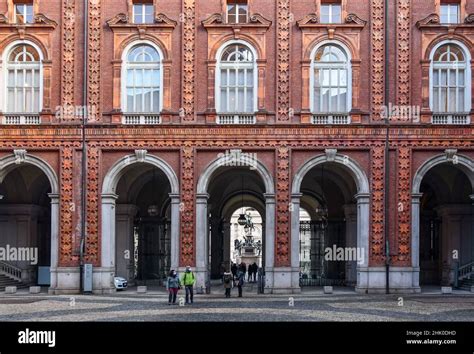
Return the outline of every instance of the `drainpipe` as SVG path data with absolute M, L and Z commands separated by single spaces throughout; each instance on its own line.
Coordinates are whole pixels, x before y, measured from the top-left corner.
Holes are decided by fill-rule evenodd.
M 81 184 L 81 230 L 80 253 L 80 293 L 84 292 L 83 280 L 84 262 L 84 258 L 86 238 L 86 201 L 87 180 L 86 176 L 87 168 L 87 151 L 86 144 L 85 129 L 88 117 L 87 96 L 87 88 L 88 68 L 87 64 L 88 46 L 88 6 L 89 0 L 85 0 L 83 3 L 84 25 L 84 45 L 83 49 L 84 53 L 83 60 L 84 69 L 83 80 L 83 94 L 82 121 L 81 127 L 82 133 L 82 161 Z
M 389 282 L 390 278 L 389 271 L 390 273 L 390 250 L 389 229 L 390 225 L 389 218 L 390 215 L 389 210 L 389 204 L 390 200 L 389 196 L 390 190 L 390 160 L 389 155 L 390 151 L 389 146 L 390 114 L 388 111 L 390 96 L 389 79 L 389 56 L 390 52 L 389 47 L 389 0 L 385 0 L 385 14 L 384 18 L 385 24 L 385 66 L 384 70 L 385 74 L 385 95 L 384 103 L 388 113 L 385 118 L 386 122 L 385 155 L 385 191 L 384 195 L 385 213 L 385 223 L 384 227 L 385 235 L 385 250 L 386 260 L 385 264 L 386 280 L 386 294 L 390 294 L 390 286 Z

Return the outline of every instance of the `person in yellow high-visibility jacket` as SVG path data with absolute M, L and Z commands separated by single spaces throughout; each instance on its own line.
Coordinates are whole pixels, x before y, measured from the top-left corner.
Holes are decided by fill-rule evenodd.
M 193 287 L 195 283 L 195 276 L 193 272 L 192 271 L 190 266 L 187 266 L 185 271 L 182 276 L 181 283 L 185 286 L 186 296 L 186 304 L 193 304 Z

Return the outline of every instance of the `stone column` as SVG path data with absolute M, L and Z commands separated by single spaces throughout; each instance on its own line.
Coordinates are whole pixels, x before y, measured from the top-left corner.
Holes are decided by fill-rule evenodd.
M 273 287 L 273 274 L 274 270 L 275 250 L 275 222 L 276 218 L 275 211 L 275 195 L 266 193 L 264 194 L 265 200 L 266 211 L 265 220 L 265 244 L 264 265 L 266 280 L 265 288 L 271 290 Z
M 48 194 L 51 200 L 51 254 L 50 277 L 50 290 L 57 288 L 57 270 L 59 262 L 59 194 Z
M 101 214 L 102 222 L 101 253 L 101 271 L 100 278 L 97 290 L 107 292 L 114 288 L 113 281 L 115 274 L 115 209 L 116 201 L 118 197 L 116 194 L 102 194 L 102 216 Z
M 360 193 L 355 196 L 357 203 L 357 247 L 361 247 L 363 258 L 357 263 L 357 281 L 356 290 L 363 291 L 369 288 L 369 227 L 370 223 L 369 218 L 370 213 L 369 209 L 370 205 L 370 195 L 367 193 Z
M 416 289 L 420 288 L 419 280 L 420 274 L 420 200 L 423 194 L 421 193 L 412 193 L 412 219 L 411 240 L 411 244 L 412 270 L 413 274 L 412 279 L 412 286 Z
M 358 256 L 359 252 L 357 241 L 357 206 L 354 204 L 348 204 L 344 206 L 345 221 L 346 231 L 346 238 L 345 247 L 352 248 L 356 248 L 357 252 L 356 253 Z M 346 260 L 345 269 L 345 275 L 346 281 L 348 285 L 355 284 L 357 280 L 357 264 L 358 260 L 351 260 L 353 261 Z
M 296 193 L 291 195 L 291 204 L 290 208 L 291 216 L 291 270 L 292 274 L 291 281 L 291 288 L 300 288 L 299 283 L 300 259 L 300 203 L 302 195 L 301 193 Z
M 227 269 L 230 271 L 231 257 L 231 222 L 227 221 L 223 223 L 223 241 L 224 255 L 223 260 Z
M 180 194 L 174 194 L 170 193 L 169 195 L 171 199 L 171 269 L 179 269 L 179 255 L 180 233 Z
M 209 194 L 205 193 L 196 195 L 196 272 L 195 270 L 196 278 L 196 287 L 199 291 L 204 290 L 209 276 L 208 261 L 208 204 Z

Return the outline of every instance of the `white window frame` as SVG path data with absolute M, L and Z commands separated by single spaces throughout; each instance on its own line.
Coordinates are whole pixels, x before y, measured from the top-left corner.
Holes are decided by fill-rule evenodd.
M 15 23 L 18 24 L 30 24 L 34 23 L 34 7 L 33 2 L 29 3 L 14 3 L 14 15 Z M 32 21 L 30 22 L 26 21 L 21 23 L 19 22 L 18 21 L 18 17 L 17 8 L 21 6 L 28 16 L 28 14 L 27 8 L 30 7 L 31 7 L 31 11 Z
M 461 8 L 459 3 L 441 3 L 440 6 L 440 18 L 441 24 L 447 24 L 445 25 L 455 24 L 459 24 L 461 15 L 460 17 Z M 442 11 L 444 7 L 446 7 L 448 12 L 447 13 L 448 22 L 443 22 L 442 19 Z M 452 13 L 453 8 L 456 8 L 456 18 L 457 18 L 456 22 L 452 22 L 450 21 Z
M 153 23 L 154 13 L 154 4 L 152 3 L 133 3 L 132 6 L 132 13 L 133 23 L 136 24 L 151 24 Z M 135 19 L 135 11 L 136 7 L 141 7 L 141 15 L 144 21 L 146 17 L 146 8 L 148 7 L 152 7 L 152 22 L 136 22 Z
M 0 110 L 5 114 L 38 114 L 42 111 L 43 107 L 43 94 L 44 88 L 43 77 L 43 65 L 44 57 L 42 52 L 40 48 L 34 43 L 30 41 L 26 40 L 20 40 L 9 44 L 5 49 L 2 56 L 2 61 L 0 64 L 0 86 L 3 90 L 3 94 L 0 95 Z M 32 47 L 37 51 L 39 58 L 39 111 L 27 113 L 28 112 L 7 112 L 8 100 L 8 92 L 7 88 L 8 82 L 8 75 L 9 65 L 8 61 L 11 51 L 16 47 L 23 45 L 28 45 Z
M 322 3 L 320 6 L 320 21 L 322 24 L 326 24 L 341 23 L 342 21 L 342 4 L 340 3 Z M 328 7 L 329 9 L 329 21 L 327 22 L 323 22 L 322 19 L 322 8 L 324 7 Z M 334 19 L 333 8 L 337 6 L 340 10 L 339 18 L 335 22 Z
M 156 44 L 151 41 L 145 40 L 141 41 L 135 41 L 129 44 L 124 50 L 122 54 L 122 60 L 121 83 L 121 109 L 124 114 L 130 114 L 134 115 L 141 114 L 160 114 L 163 109 L 163 93 L 164 89 L 163 85 L 164 81 L 163 76 L 163 62 L 164 58 L 162 50 Z M 160 91 L 159 98 L 160 112 L 126 112 L 127 102 L 127 75 L 129 67 L 128 62 L 128 56 L 131 50 L 135 47 L 141 45 L 147 45 L 153 47 L 157 51 L 160 58 L 159 65 L 156 67 L 159 68 L 160 76 Z
M 248 2 L 244 4 L 238 4 L 240 3 L 232 4 L 236 6 L 236 20 L 235 24 L 243 23 L 247 23 L 248 21 L 249 15 L 249 11 Z M 246 7 L 246 18 L 245 22 L 240 22 L 239 10 L 243 7 Z M 229 23 L 229 4 L 227 1 L 226 6 L 226 22 Z
M 433 113 L 437 114 L 439 113 L 443 114 L 450 113 L 470 113 L 472 107 L 471 96 L 471 57 L 470 53 L 468 49 L 462 42 L 450 40 L 446 40 L 439 43 L 433 48 L 430 54 L 430 61 L 429 84 L 429 99 L 430 109 Z M 438 49 L 443 46 L 448 45 L 458 46 L 462 50 L 465 58 L 465 67 L 463 67 L 464 71 L 464 84 L 465 88 L 464 97 L 464 108 L 465 112 L 433 112 L 434 106 L 433 100 L 434 98 L 434 68 L 435 70 L 434 56 Z
M 352 109 L 352 97 L 353 93 L 352 86 L 352 68 L 351 61 L 352 59 L 350 50 L 342 43 L 338 41 L 327 40 L 321 42 L 312 50 L 311 54 L 310 79 L 310 83 L 309 87 L 310 93 L 309 97 L 310 99 L 310 110 L 312 114 L 329 114 L 333 113 L 338 114 L 349 114 Z M 327 45 L 332 45 L 340 47 L 345 53 L 347 57 L 347 61 L 346 66 L 333 66 L 336 67 L 343 68 L 347 70 L 347 87 L 348 91 L 346 96 L 346 111 L 342 112 L 320 112 L 315 110 L 314 100 L 315 92 L 314 88 L 315 86 L 315 69 L 319 66 L 315 60 L 315 56 L 317 51 L 322 47 Z
M 257 63 L 258 59 L 257 52 L 253 46 L 249 43 L 245 41 L 241 40 L 233 40 L 225 43 L 221 46 L 217 52 L 216 57 L 217 64 L 216 67 L 215 90 L 215 98 L 216 112 L 223 115 L 234 114 L 255 114 L 258 110 L 258 90 L 259 86 L 258 77 L 258 68 Z M 223 65 L 221 61 L 223 53 L 228 46 L 235 45 L 240 45 L 247 46 L 252 53 L 254 61 L 253 64 L 253 112 L 221 112 L 220 108 L 221 106 L 221 97 L 220 93 L 221 89 L 221 69 Z M 238 66 L 231 67 L 230 64 L 228 67 L 232 69 L 238 69 Z

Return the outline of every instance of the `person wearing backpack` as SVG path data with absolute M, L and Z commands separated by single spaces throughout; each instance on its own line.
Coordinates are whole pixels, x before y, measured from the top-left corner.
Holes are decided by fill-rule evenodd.
M 180 281 L 176 271 L 175 270 L 171 270 L 168 277 L 166 285 L 166 287 L 169 293 L 169 301 L 168 305 L 176 304 L 176 300 L 178 292 L 181 287 Z
M 228 272 L 225 272 L 223 277 L 223 281 L 225 290 L 225 296 L 226 298 L 230 298 L 231 296 L 231 290 L 233 286 L 233 277 L 232 273 Z
M 192 271 L 190 266 L 187 266 L 181 281 L 185 288 L 186 296 L 186 304 L 193 304 L 193 287 L 195 283 L 195 276 L 193 272 Z

